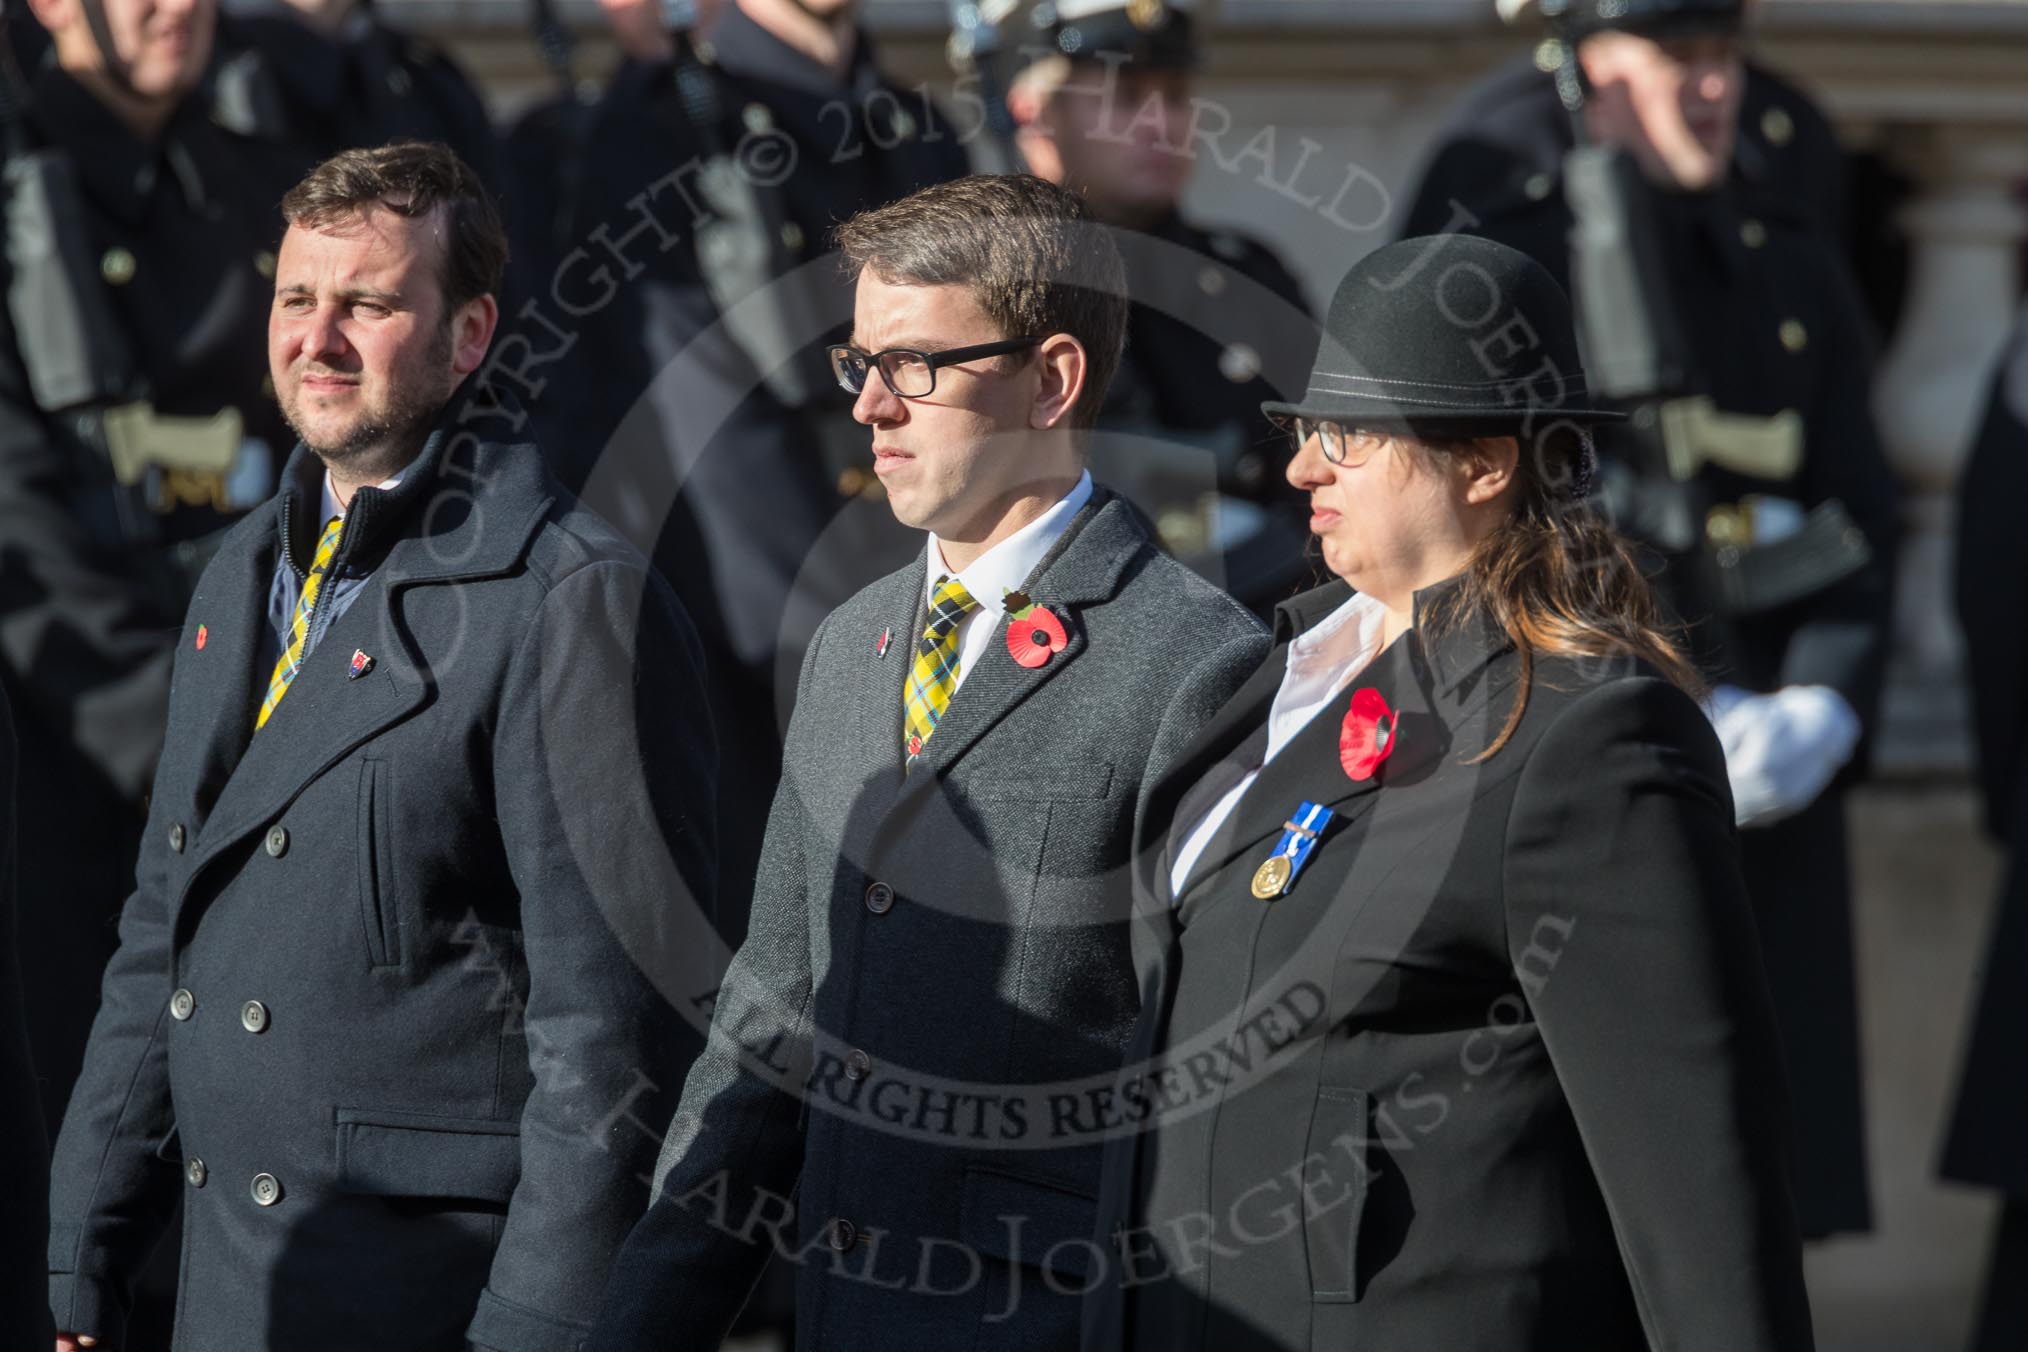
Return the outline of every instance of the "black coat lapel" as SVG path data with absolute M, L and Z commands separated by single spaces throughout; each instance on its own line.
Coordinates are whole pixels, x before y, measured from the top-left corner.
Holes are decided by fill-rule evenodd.
M 1429 691 L 1417 675 L 1413 634 L 1403 634 L 1322 708 L 1263 770 L 1193 866 L 1182 890 L 1183 896 L 1238 855 L 1255 850 L 1265 857 L 1302 801 L 1310 801 L 1332 809 L 1338 818 L 1329 829 L 1339 829 L 1359 809 L 1355 801 L 1375 792 L 1399 771 L 1392 756 L 1366 781 L 1353 781 L 1340 763 L 1339 736 L 1354 693 L 1368 687 L 1378 690 L 1401 717 L 1399 747 L 1409 746 L 1412 732 L 1431 726 Z M 1179 824 L 1186 832 L 1195 825 Z
M 384 577 L 369 579 L 344 615 L 333 623 L 307 658 L 265 726 L 253 732 L 256 706 L 248 700 L 239 713 L 249 740 L 202 830 L 195 874 L 220 851 L 279 812 L 316 777 L 355 748 L 423 705 L 429 693 L 416 656 L 395 637 L 402 626 L 389 623 Z M 372 668 L 356 680 L 349 674 L 353 652 L 362 650 L 374 658 Z
M 213 565 L 210 576 L 220 581 L 221 596 L 200 593 L 192 605 L 191 619 L 198 622 L 186 649 L 178 654 L 178 684 L 189 688 L 188 705 L 178 713 L 197 756 L 193 786 L 195 803 L 208 818 L 248 745 L 259 695 L 263 692 L 279 648 L 266 612 L 270 587 L 280 557 L 277 533 L 268 529 L 241 558 Z

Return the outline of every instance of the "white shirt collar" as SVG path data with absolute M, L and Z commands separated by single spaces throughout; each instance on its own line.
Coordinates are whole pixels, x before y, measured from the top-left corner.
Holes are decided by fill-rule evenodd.
M 1356 663 L 1362 666 L 1378 653 L 1386 616 L 1386 608 L 1371 596 L 1355 592 L 1345 603 L 1290 642 L 1288 665 L 1291 670 L 1333 669 Z
M 321 521 L 328 521 L 334 517 L 342 517 L 346 515 L 346 509 L 339 504 L 331 474 L 328 468 L 323 477 L 322 506 Z M 401 481 L 401 474 L 380 483 L 377 487 L 384 490 L 396 487 Z
M 986 551 L 967 568 L 956 575 L 969 594 L 979 602 L 981 610 L 997 618 L 1004 614 L 1003 594 L 1020 588 L 1093 494 L 1093 483 L 1088 470 L 1063 498 L 1037 518 Z M 951 575 L 945 564 L 940 541 L 932 531 L 929 538 L 925 586 L 925 598 L 933 601 L 937 581 Z

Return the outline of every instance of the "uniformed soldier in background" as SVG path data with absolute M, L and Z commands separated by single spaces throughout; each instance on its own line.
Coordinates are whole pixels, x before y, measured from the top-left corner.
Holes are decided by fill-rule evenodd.
M 720 911 L 736 942 L 764 820 L 779 773 L 779 742 L 804 642 L 826 612 L 862 584 L 899 566 L 917 544 L 894 525 L 825 348 L 850 320 L 850 290 L 830 257 L 829 230 L 855 213 L 966 172 L 965 132 L 919 90 L 899 88 L 881 73 L 854 0 L 728 0 L 696 11 L 692 27 L 671 29 L 651 5 L 607 4 L 627 57 L 593 118 L 570 240 L 623 281 L 613 302 L 584 322 L 575 351 L 531 409 L 547 426 L 560 475 L 624 526 L 646 514 L 647 546 L 704 635 L 720 726 L 743 732 L 725 759 L 720 810 L 722 875 L 735 885 Z
M 52 43 L 37 63 L 5 69 L 8 238 L 0 328 L 0 673 L 15 711 L 29 791 L 21 800 L 19 868 L 22 962 L 29 1026 L 52 1131 L 78 1071 L 122 899 L 131 886 L 144 800 L 163 732 L 171 646 L 195 577 L 227 524 L 271 493 L 289 439 L 264 380 L 264 337 L 281 223 L 277 204 L 295 174 L 291 158 L 216 126 L 198 89 L 213 47 L 214 0 L 167 9 L 138 0 L 30 0 Z
M 497 142 L 484 101 L 450 56 L 422 39 L 389 25 L 369 0 L 222 0 L 221 61 L 216 77 L 218 117 L 226 125 L 296 149 L 310 164 L 342 149 L 409 140 L 443 141 L 498 194 L 503 188 Z
M 2021 1033 L 2028 1024 L 2028 634 L 2020 620 L 2028 611 L 2028 532 L 2021 528 L 2022 505 L 2028 502 L 2028 313 L 2024 313 L 1995 375 L 1986 415 L 1960 483 L 1955 607 L 1964 637 L 1978 775 L 1987 833 L 2007 851 L 2004 873 L 1941 1163 L 1943 1178 L 1997 1191 L 2002 1196 L 1972 1352 L 2005 1352 L 2028 1345 L 2028 1161 L 2021 1144 L 2028 1136 L 2028 1058 Z
M 1626 431 L 1601 435 L 1602 497 L 1620 524 L 1664 564 L 1663 584 L 1716 688 L 1712 704 L 1744 833 L 1743 852 L 1790 1069 L 1797 1137 L 1795 1180 L 1806 1236 L 1869 1228 L 1844 790 L 1863 760 L 1863 734 L 1875 723 L 1887 651 L 1896 497 L 1870 414 L 1871 354 L 1851 282 L 1817 210 L 1755 164 L 1756 142 L 1739 128 L 1746 87 L 1742 0 L 1582 0 L 1569 5 L 1535 75 L 1467 99 L 1462 118 L 1443 134 L 1409 214 L 1408 233 L 1464 229 L 1529 251 L 1571 288 L 1583 316 L 1595 387 L 1634 414 Z M 1574 118 L 1559 87 L 1583 100 Z
M 1116 229 L 1133 296 L 1127 349 L 1100 424 L 1093 455 L 1103 475 L 1153 516 L 1164 543 L 1265 616 L 1303 580 L 1306 507 L 1281 473 L 1283 439 L 1259 414 L 1260 403 L 1299 394 L 1317 341 L 1299 282 L 1268 245 L 1230 229 L 1206 229 L 1185 219 L 1180 204 L 1198 160 L 1189 139 L 1193 72 L 1200 56 L 1191 9 L 1177 0 L 1061 0 L 1029 10 L 1035 34 L 1013 44 L 1013 56 L 1026 59 L 1007 92 L 1018 152 L 1032 173 L 1081 191 L 1099 220 Z

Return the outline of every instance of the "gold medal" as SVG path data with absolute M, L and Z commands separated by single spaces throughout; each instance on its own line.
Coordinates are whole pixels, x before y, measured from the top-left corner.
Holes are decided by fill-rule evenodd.
M 1276 854 L 1263 862 L 1253 876 L 1251 890 L 1254 897 L 1264 900 L 1274 899 L 1282 894 L 1292 875 L 1293 867 L 1289 858 L 1281 854 Z

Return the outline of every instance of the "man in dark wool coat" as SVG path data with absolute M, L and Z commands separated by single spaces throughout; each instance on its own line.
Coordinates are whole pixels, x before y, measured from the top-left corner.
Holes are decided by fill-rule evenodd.
M 1089 1096 L 1108 1091 L 1140 1004 L 1126 924 L 1132 901 L 1126 855 L 1148 786 L 1266 651 L 1266 633 L 1237 603 L 1155 548 L 1143 517 L 1085 472 L 1085 439 L 1121 353 L 1127 307 L 1120 254 L 1074 193 L 1023 175 L 960 178 L 853 219 L 839 238 L 857 285 L 852 340 L 831 350 L 897 520 L 928 535 L 915 561 L 857 594 L 825 619 L 804 662 L 745 940 L 717 997 L 709 1046 L 692 1071 L 658 1165 L 655 1201 L 619 1257 L 593 1346 L 601 1352 L 714 1352 L 771 1249 L 797 1264 L 797 1345 L 827 1350 L 1075 1348 L 1080 1294 L 1090 1272 L 1104 1122 Z
M 183 1193 L 178 1349 L 575 1352 L 588 1329 L 609 1261 L 644 1206 L 653 1144 L 627 1117 L 653 1107 L 647 1084 L 677 1084 L 694 1045 L 671 998 L 703 928 L 686 924 L 688 899 L 711 895 L 713 744 L 699 718 L 698 654 L 687 622 L 641 558 L 555 486 L 534 447 L 492 445 L 458 426 L 453 391 L 482 363 L 495 326 L 505 238 L 474 174 L 442 146 L 410 143 L 337 155 L 290 191 L 270 325 L 270 370 L 300 442 L 274 501 L 236 526 L 201 579 L 177 648 L 168 727 L 141 858 L 81 1079 L 55 1149 L 48 1267 L 59 1346 L 123 1347 L 129 1283 Z

